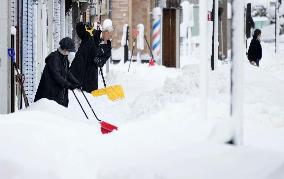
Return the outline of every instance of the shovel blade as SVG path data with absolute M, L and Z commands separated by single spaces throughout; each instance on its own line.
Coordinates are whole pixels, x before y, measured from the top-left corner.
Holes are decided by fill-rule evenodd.
M 155 62 L 153 58 L 151 58 L 151 60 L 149 62 L 149 66 L 154 66 L 155 64 Z
M 122 87 L 119 85 L 115 85 L 113 86 L 109 86 L 105 88 L 100 89 L 92 91 L 91 94 L 96 97 L 104 95 L 107 95 L 110 100 L 113 101 L 125 98 L 124 92 Z
M 100 122 L 101 126 L 101 130 L 102 134 L 107 134 L 113 131 L 114 130 L 118 130 L 118 127 L 103 121 Z

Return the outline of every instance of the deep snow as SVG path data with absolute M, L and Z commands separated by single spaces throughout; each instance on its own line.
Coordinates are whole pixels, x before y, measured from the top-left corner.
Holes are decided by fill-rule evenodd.
M 87 105 L 79 91 L 76 92 L 91 119 L 87 121 L 70 91 L 69 93 L 70 103 L 69 108 L 65 108 L 52 101 L 41 100 L 26 109 L 10 115 L 0 115 L 0 178 L 12 179 L 27 178 L 31 179 L 46 178 L 66 179 L 89 178 L 105 179 L 110 178 L 160 179 L 201 178 L 270 178 L 284 178 L 284 97 L 282 93 L 284 89 L 284 70 L 283 51 L 276 56 L 273 52 L 273 44 L 263 44 L 264 53 L 260 68 L 252 66 L 245 59 L 244 90 L 244 146 L 239 148 L 223 144 L 232 138 L 232 129 L 229 116 L 230 84 L 229 78 L 230 62 L 219 62 L 216 71 L 209 73 L 208 121 L 200 120 L 199 107 L 199 73 L 197 60 L 190 61 L 180 69 L 168 68 L 159 66 L 149 67 L 145 64 L 133 63 L 128 73 L 128 64 L 111 65 L 111 71 L 106 77 L 108 85 L 119 84 L 123 86 L 126 96 L 124 100 L 112 102 L 105 97 L 95 98 L 88 94 L 87 95 L 99 118 L 118 126 L 119 130 L 107 135 L 100 134 L 100 127 Z

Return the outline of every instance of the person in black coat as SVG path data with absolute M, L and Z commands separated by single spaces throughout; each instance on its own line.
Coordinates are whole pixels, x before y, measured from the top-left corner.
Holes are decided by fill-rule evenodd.
M 70 69 L 73 75 L 78 79 L 82 86 L 82 89 L 90 93 L 94 90 L 98 89 L 98 68 L 102 68 L 111 55 L 111 43 L 109 33 L 110 32 L 106 31 L 94 30 L 93 27 L 87 25 L 81 22 L 76 25 L 76 30 L 77 34 L 81 40 L 80 46 L 71 65 Z
M 261 32 L 259 29 L 256 29 L 254 32 L 253 39 L 251 41 L 248 52 L 248 60 L 249 60 L 251 64 L 258 66 L 259 66 L 259 63 L 262 57 L 262 47 L 260 42 Z
M 80 84 L 76 78 L 72 74 L 69 70 L 69 65 L 68 56 L 69 52 L 75 52 L 75 45 L 72 39 L 68 37 L 64 37 L 60 42 L 60 46 L 57 51 L 53 52 L 46 57 L 45 62 L 46 64 L 37 90 L 36 95 L 34 100 L 35 102 L 43 98 L 47 98 L 47 99 L 56 101 L 59 104 L 68 107 L 69 100 L 68 99 L 68 89 L 74 90 L 75 88 L 79 88 Z

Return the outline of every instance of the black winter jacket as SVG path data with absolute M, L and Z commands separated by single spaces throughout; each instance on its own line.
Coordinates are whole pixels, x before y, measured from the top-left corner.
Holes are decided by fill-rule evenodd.
M 253 61 L 260 60 L 262 57 L 262 48 L 260 42 L 257 38 L 257 37 L 256 38 L 255 35 L 251 41 L 248 52 L 248 59 L 249 61 Z
M 70 69 L 72 73 L 79 81 L 82 86 L 82 89 L 90 93 L 94 90 L 98 89 L 98 67 L 104 65 L 111 55 L 111 43 L 109 40 L 107 44 L 100 44 L 101 42 L 100 35 L 102 31 L 96 30 L 93 31 L 93 37 L 87 32 L 85 30 L 85 26 L 82 24 L 77 24 L 76 30 L 78 35 L 82 40 L 74 59 L 71 65 Z
M 67 56 L 62 55 L 59 51 L 55 51 L 50 54 L 45 60 L 46 65 L 45 65 L 44 69 L 37 91 L 35 98 L 35 102 L 42 98 L 47 98 L 47 99 L 56 101 L 57 103 L 66 107 L 68 107 L 69 100 L 68 99 L 68 90 L 72 85 L 77 84 L 79 83 L 77 79 L 73 76 L 69 70 L 69 62 Z

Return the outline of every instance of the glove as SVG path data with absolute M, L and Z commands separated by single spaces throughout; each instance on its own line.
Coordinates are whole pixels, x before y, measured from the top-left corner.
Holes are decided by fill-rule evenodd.
M 79 83 L 77 83 L 73 86 L 75 86 L 75 89 L 82 89 L 82 85 Z
M 70 84 L 68 88 L 68 89 L 72 90 L 72 91 L 76 89 L 76 86 L 72 84 Z
M 97 58 L 96 61 L 97 66 L 101 68 L 103 67 L 105 63 L 103 59 L 99 58 Z
M 74 84 L 75 83 L 71 84 L 71 82 L 68 88 L 71 90 L 80 89 L 82 88 L 81 84 L 78 83 Z

